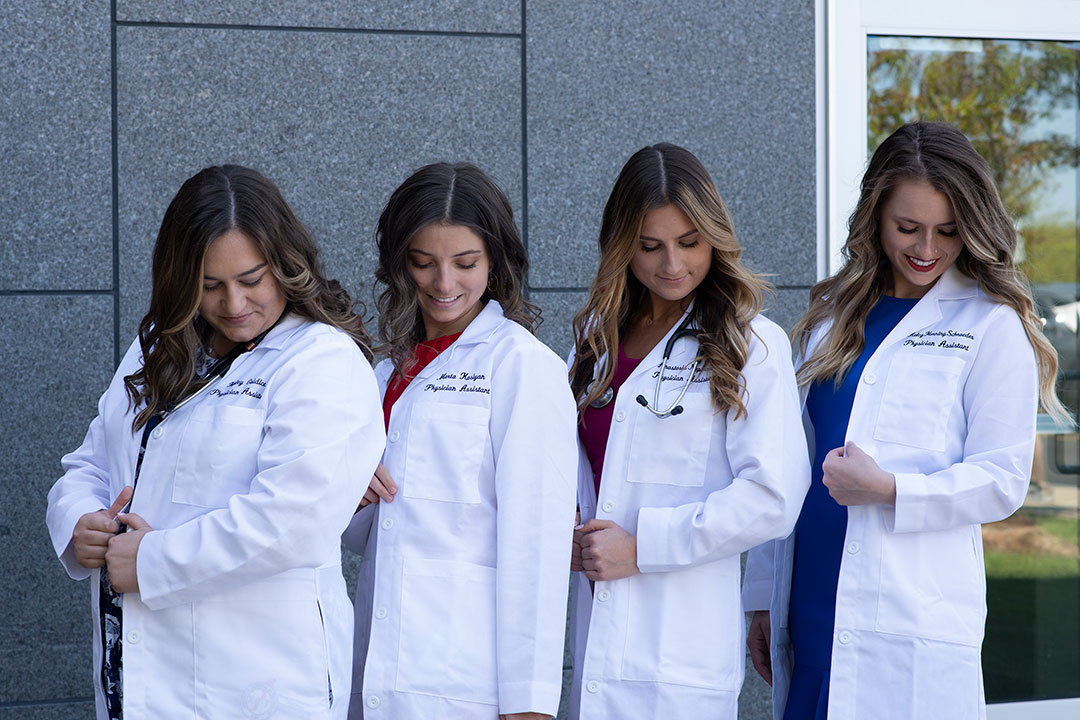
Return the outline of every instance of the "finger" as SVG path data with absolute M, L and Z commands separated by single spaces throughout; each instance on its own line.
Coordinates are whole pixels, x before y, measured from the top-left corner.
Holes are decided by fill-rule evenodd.
M 88 529 L 80 533 L 75 539 L 78 546 L 87 546 L 104 547 L 115 534 L 115 532 L 92 530 Z
M 381 499 L 387 502 L 392 502 L 394 495 L 389 490 L 387 486 L 376 476 L 374 476 L 368 491 L 373 492 Z
M 378 501 L 378 495 L 373 491 L 369 488 L 362 497 L 358 509 Z
M 860 449 L 854 442 L 848 441 L 845 446 L 845 451 L 846 456 L 857 456 L 863 455 L 867 454 Z
M 133 495 L 133 488 L 130 486 L 125 486 L 121 491 L 110 507 L 106 511 L 110 520 L 118 515 L 129 503 Z
M 116 517 L 121 522 L 127 526 L 131 531 L 144 530 L 148 531 L 152 529 L 145 519 L 135 513 L 122 513 Z
M 391 495 L 396 494 L 398 490 L 398 487 L 388 471 L 381 462 L 376 469 L 375 475 Z
M 609 528 L 618 526 L 613 521 L 594 518 L 592 518 L 582 526 L 580 532 L 583 534 L 587 534 L 597 530 Z

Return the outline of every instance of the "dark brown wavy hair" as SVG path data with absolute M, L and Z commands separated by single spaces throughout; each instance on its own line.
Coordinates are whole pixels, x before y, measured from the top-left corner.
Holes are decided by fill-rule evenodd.
M 742 370 L 749 356 L 750 323 L 764 306 L 764 296 L 772 291 L 768 283 L 744 268 L 731 217 L 704 165 L 688 150 L 665 142 L 640 149 L 626 162 L 615 183 L 604 210 L 599 239 L 600 265 L 584 307 L 572 321 L 576 349 L 569 379 L 581 412 L 607 389 L 613 377 L 614 363 L 603 363 L 591 388 L 595 365 L 604 356 L 612 358 L 629 321 L 648 293 L 629 266 L 639 244 L 643 220 L 649 211 L 671 205 L 682 211 L 713 250 L 710 271 L 697 288 L 691 314 L 699 345 L 698 356 L 708 370 L 712 402 L 718 412 L 734 408 L 736 418 L 747 412 L 743 400 L 746 389 Z
M 1072 422 L 1056 395 L 1055 385 L 1058 362 L 1056 351 L 1042 333 L 1042 326 L 1028 283 L 1013 262 L 1017 243 L 1016 229 L 998 194 L 989 166 L 960 130 L 950 124 L 938 122 L 913 122 L 900 127 L 876 149 L 862 178 L 860 196 L 848 222 L 849 233 L 842 251 L 844 266 L 834 275 L 811 288 L 809 309 L 792 330 L 793 342 L 805 357 L 812 331 L 826 321 L 833 324 L 827 336 L 801 364 L 796 376 L 801 386 L 832 379 L 838 386 L 865 346 L 865 319 L 880 296 L 892 288 L 891 262 L 881 249 L 880 211 L 896 187 L 903 182 L 927 182 L 950 201 L 963 247 L 954 264 L 961 273 L 976 280 L 984 293 L 1016 310 L 1037 358 L 1041 405 L 1060 422 Z
M 203 285 L 203 260 L 209 244 L 229 231 L 239 230 L 254 241 L 286 299 L 286 312 L 336 327 L 348 334 L 368 358 L 372 359 L 371 340 L 348 294 L 337 281 L 324 278 L 316 243 L 291 210 L 273 182 L 251 169 L 233 164 L 206 168 L 186 180 L 169 205 L 161 224 L 153 253 L 151 306 L 139 325 L 139 340 L 143 355 L 143 367 L 123 380 L 133 407 L 146 403 L 132 421 L 135 431 L 151 418 L 193 390 L 196 380 L 195 367 L 200 348 L 208 348 L 214 330 L 197 312 Z
M 523 294 L 528 266 L 528 257 L 515 224 L 511 205 L 502 191 L 482 170 L 469 163 L 434 163 L 417 170 L 393 192 L 379 218 L 376 235 L 379 257 L 376 280 L 386 286 L 377 301 L 380 337 L 384 344 L 376 350 L 389 356 L 397 373 L 403 374 L 410 363 L 416 345 L 426 337 L 415 284 L 407 265 L 409 245 L 415 234 L 428 225 L 435 223 L 469 228 L 483 240 L 491 265 L 488 287 L 480 300 L 496 299 L 507 317 L 534 333 L 542 321 L 539 308 L 527 301 Z

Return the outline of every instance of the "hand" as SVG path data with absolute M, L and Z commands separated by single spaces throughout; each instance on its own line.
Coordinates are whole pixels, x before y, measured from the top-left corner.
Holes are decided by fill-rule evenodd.
M 572 551 L 571 560 L 571 571 L 576 572 L 580 572 L 584 570 L 581 553 L 582 547 L 581 541 L 584 536 L 580 519 L 581 517 L 580 512 L 576 512 L 575 527 L 573 533 Z
M 503 714 L 499 714 L 499 720 L 549 720 L 552 716 L 544 714 L 532 712 L 524 712 L 526 713 Z
M 137 554 L 142 537 L 153 530 L 146 521 L 135 513 L 125 513 L 118 516 L 118 520 L 128 526 L 128 531 L 114 536 L 109 541 L 105 559 L 113 589 L 120 593 L 139 592 L 137 573 Z
M 582 565 L 587 578 L 594 581 L 603 580 L 615 580 L 631 576 L 640 572 L 636 562 L 636 538 L 613 521 L 594 519 L 588 521 L 579 531 L 582 535 L 581 544 Z
M 771 632 L 770 611 L 754 611 L 748 631 L 746 642 L 754 668 L 768 685 L 772 686 L 772 676 L 770 646 Z
M 876 504 L 894 505 L 896 498 L 895 476 L 882 470 L 873 458 L 861 450 L 852 442 L 848 442 L 845 448 L 837 448 L 827 454 L 823 463 L 823 482 L 836 502 L 845 506 Z
M 72 542 L 76 560 L 82 566 L 89 569 L 99 568 L 105 565 L 106 550 L 110 539 L 119 531 L 120 527 L 115 518 L 131 500 L 134 489 L 130 486 L 125 486 L 109 508 L 85 514 L 77 521 L 73 531 Z
M 356 512 L 370 503 L 376 503 L 382 500 L 386 502 L 392 502 L 398 489 L 387 470 L 382 463 L 379 463 L 367 490 L 362 498 Z

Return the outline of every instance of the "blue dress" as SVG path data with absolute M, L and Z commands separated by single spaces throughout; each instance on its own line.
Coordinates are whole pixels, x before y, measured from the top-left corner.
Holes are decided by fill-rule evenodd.
M 826 720 L 837 586 L 847 522 L 847 509 L 833 500 L 823 482 L 822 464 L 826 454 L 844 444 L 855 393 L 865 364 L 884 339 L 918 300 L 882 296 L 869 313 L 865 325 L 865 347 L 838 389 L 831 380 L 815 383 L 808 392 L 806 407 L 814 429 L 815 449 L 810 486 L 796 526 L 794 560 L 790 600 L 789 625 L 794 661 L 789 694 L 783 720 Z

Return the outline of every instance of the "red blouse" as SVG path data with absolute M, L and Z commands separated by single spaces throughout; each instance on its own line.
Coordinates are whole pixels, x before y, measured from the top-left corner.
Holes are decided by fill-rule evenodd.
M 404 378 L 395 372 L 388 384 L 383 400 L 384 423 L 388 430 L 391 411 L 394 404 L 415 377 L 443 351 L 456 341 L 462 333 L 458 332 L 454 334 L 443 336 L 427 341 L 419 343 L 414 350 L 413 358 Z

